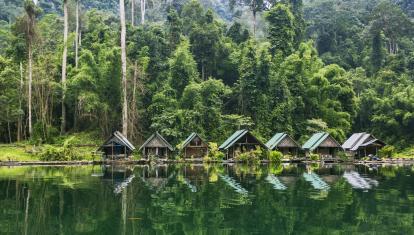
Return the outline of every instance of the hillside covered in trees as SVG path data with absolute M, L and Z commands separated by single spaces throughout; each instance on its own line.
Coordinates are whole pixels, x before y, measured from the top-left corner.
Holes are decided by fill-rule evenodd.
M 284 0 L 280 1 L 264 0 L 124 0 L 54 0 L 22 1 L 0 0 L 0 143 L 30 140 L 36 143 L 52 142 L 61 134 L 79 132 L 94 132 L 103 137 L 115 130 L 123 130 L 138 145 L 152 132 L 157 130 L 176 145 L 195 130 L 210 141 L 220 142 L 237 129 L 248 128 L 263 139 L 269 139 L 276 131 L 286 131 L 296 138 L 303 140 L 315 131 L 327 131 L 341 141 L 354 132 L 371 132 L 388 143 L 403 148 L 414 144 L 414 3 L 409 0 Z M 125 47 L 120 43 L 125 36 Z M 122 21 L 124 15 L 125 29 Z

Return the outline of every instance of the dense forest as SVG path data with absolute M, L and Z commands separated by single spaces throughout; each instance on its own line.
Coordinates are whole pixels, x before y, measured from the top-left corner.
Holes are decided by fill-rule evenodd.
M 390 144 L 403 148 L 414 144 L 414 3 L 410 0 L 279 0 L 138 0 L 52 0 L 24 1 L 0 0 L 0 142 L 11 142 L 29 140 L 35 143 L 52 143 L 56 136 L 79 132 L 93 132 L 103 137 L 115 130 L 121 130 L 138 145 L 153 131 L 158 131 L 175 144 L 179 143 L 191 132 L 196 131 L 210 141 L 219 142 L 239 128 L 248 128 L 264 140 L 269 138 L 276 132 L 285 131 L 302 141 L 315 131 L 327 131 L 341 141 L 354 132 L 368 131 Z

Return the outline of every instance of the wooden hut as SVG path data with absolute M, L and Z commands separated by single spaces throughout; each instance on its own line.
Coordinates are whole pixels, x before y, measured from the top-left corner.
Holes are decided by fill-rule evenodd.
M 197 133 L 193 133 L 188 136 L 188 137 L 183 143 L 181 147 L 183 152 L 184 158 L 189 158 L 187 157 L 196 158 L 201 158 L 207 155 L 208 153 L 208 144 L 202 140 L 202 139 Z
M 281 132 L 283 133 L 276 133 L 266 144 L 267 148 L 270 150 L 277 150 L 281 152 L 285 155 L 288 155 L 297 156 L 300 149 L 300 145 L 292 138 L 286 133 Z
M 220 147 L 219 145 L 219 150 L 225 152 L 227 159 L 230 158 L 234 158 L 236 154 L 236 152 L 241 153 L 256 149 L 259 147 L 263 148 L 263 149 L 267 150 L 267 147 L 250 132 L 247 130 L 239 130 L 232 134 Z
M 171 155 L 174 150 L 174 148 L 157 132 L 147 139 L 144 144 L 140 147 L 139 151 L 142 151 L 142 155 L 145 157 L 153 156 L 166 158 Z
M 99 147 L 98 151 L 102 152 L 104 158 L 110 158 L 115 159 L 124 158 L 128 158 L 135 149 L 135 148 L 127 139 L 127 138 L 118 131 L 115 131 L 104 143 L 104 144 Z
M 351 135 L 351 137 L 346 140 L 342 146 L 343 149 L 350 155 L 354 157 L 364 157 L 370 155 L 376 155 L 378 154 L 378 150 L 385 146 L 386 144 L 382 141 L 377 139 L 371 134 L 363 132 L 364 133 L 355 133 Z
M 307 155 L 310 153 L 315 153 L 320 155 L 321 157 L 326 158 L 331 158 L 335 157 L 336 153 L 342 149 L 341 145 L 328 133 L 324 132 L 319 132 L 321 133 L 316 133 L 304 144 L 302 148 L 305 150 Z

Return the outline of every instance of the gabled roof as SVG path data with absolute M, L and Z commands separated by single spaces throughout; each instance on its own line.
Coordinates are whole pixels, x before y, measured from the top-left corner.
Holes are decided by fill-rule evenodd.
M 298 148 L 299 146 L 294 139 L 290 137 L 287 133 L 281 132 L 283 133 L 277 133 L 266 143 L 266 147 L 270 149 L 274 149 L 275 148 L 280 144 L 282 140 L 286 138 L 290 138 L 295 144 Z
M 162 136 L 157 132 L 156 132 L 150 136 L 139 149 L 140 150 L 147 145 L 148 145 L 149 142 L 155 138 L 159 138 L 170 151 L 172 151 L 175 149 L 167 142 L 169 141 L 165 140 L 163 136 Z
M 197 133 L 193 132 L 194 133 L 191 133 L 183 143 L 181 147 L 181 148 L 185 148 L 188 144 L 190 144 L 191 141 L 196 137 L 200 138 L 201 141 L 204 142 L 203 140 Z
M 359 147 L 364 147 L 368 145 L 372 144 L 376 142 L 380 143 L 381 145 L 385 145 L 385 143 L 377 139 L 372 135 L 368 133 L 362 132 L 364 133 L 355 133 L 351 135 L 351 137 L 346 140 L 342 146 L 343 148 L 347 150 L 354 151 L 358 150 Z
M 312 150 L 314 150 L 329 137 L 330 137 L 329 133 L 323 132 L 318 132 L 320 133 L 315 133 L 303 146 L 302 148 L 306 150 L 314 151 Z M 337 144 L 339 147 L 340 145 L 340 144 L 336 142 L 336 140 L 331 137 Z
M 98 150 L 101 150 L 106 145 L 113 144 L 108 142 L 112 141 L 111 140 L 116 143 L 127 147 L 128 148 L 132 151 L 136 149 L 135 148 L 128 140 L 123 134 L 118 131 L 115 131 L 104 143 Z
M 226 150 L 230 147 L 234 145 L 238 140 L 247 134 L 250 134 L 262 147 L 267 148 L 267 146 L 265 145 L 253 135 L 247 130 L 243 129 L 235 132 L 221 145 L 219 147 L 220 150 Z

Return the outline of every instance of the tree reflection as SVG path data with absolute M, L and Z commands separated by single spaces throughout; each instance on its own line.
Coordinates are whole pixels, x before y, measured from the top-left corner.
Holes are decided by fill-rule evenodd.
M 380 233 L 387 231 L 408 234 L 413 234 L 414 192 L 414 184 L 411 167 L 378 166 L 377 170 L 363 166 L 343 165 L 321 165 L 317 166 L 295 165 L 226 165 L 219 164 L 199 165 L 180 164 L 182 165 L 150 165 L 125 168 L 117 167 L 102 168 L 97 166 L 55 167 L 24 167 L 0 168 L 0 234 L 58 234 L 86 233 L 91 234 L 231 234 L 306 234 L 357 233 Z M 371 188 L 355 187 L 354 183 L 344 176 L 350 173 L 379 183 L 375 187 L 367 181 Z M 328 190 L 316 189 L 303 174 L 313 175 L 329 186 Z M 120 191 L 114 190 L 121 185 Z

